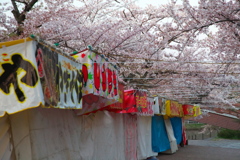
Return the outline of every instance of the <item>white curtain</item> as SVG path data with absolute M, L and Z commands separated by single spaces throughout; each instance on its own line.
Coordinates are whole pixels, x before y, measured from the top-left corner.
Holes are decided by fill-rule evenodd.
M 152 118 L 151 116 L 138 116 L 137 119 L 137 131 L 138 137 L 137 154 L 138 160 L 146 159 L 147 158 L 152 156 L 156 156 L 159 154 L 157 153 L 152 151 L 152 132 L 151 128 Z
M 165 151 L 168 153 L 175 153 L 178 149 L 176 138 L 175 138 L 172 126 L 170 119 L 164 119 L 165 124 L 167 132 L 167 133 L 170 143 L 171 150 L 169 151 Z

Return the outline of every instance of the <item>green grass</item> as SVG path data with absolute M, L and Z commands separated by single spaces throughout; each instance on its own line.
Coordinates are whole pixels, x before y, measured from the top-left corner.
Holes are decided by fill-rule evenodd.
M 206 125 L 204 124 L 186 124 L 185 123 L 186 129 L 194 129 L 199 130 L 197 129 L 202 129 L 202 126 Z
M 240 130 L 235 130 L 225 129 L 221 129 L 219 133 L 218 134 L 219 139 L 220 138 L 229 139 L 239 139 L 240 141 Z

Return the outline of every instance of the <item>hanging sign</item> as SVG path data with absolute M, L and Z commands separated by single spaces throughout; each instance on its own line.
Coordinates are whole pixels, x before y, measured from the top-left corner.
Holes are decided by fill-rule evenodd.
M 102 109 L 107 106 L 118 102 L 119 100 L 119 91 L 118 93 L 119 88 L 118 86 L 117 71 L 113 65 L 107 61 L 104 57 L 89 50 L 84 50 L 84 51 L 74 55 L 72 55 L 73 57 L 83 64 L 83 68 L 82 72 L 83 76 L 83 107 L 81 111 L 76 111 L 78 116 L 79 115 L 88 114 L 96 111 Z
M 153 108 L 154 104 L 154 98 L 152 97 L 147 97 L 147 106 L 144 110 L 140 110 L 136 113 L 139 115 L 144 116 L 153 116 L 154 114 Z
M 166 105 L 166 115 L 170 117 L 181 117 L 183 115 L 182 111 L 182 107 L 180 106 L 183 106 L 176 101 L 168 100 L 167 99 L 165 103 Z
M 196 117 L 202 114 L 200 107 L 201 106 L 195 106 L 193 107 L 194 111 L 194 117 Z
M 184 104 L 183 106 L 182 104 L 182 108 L 183 110 L 184 116 L 193 116 L 194 115 L 194 111 L 193 107 L 195 106 L 191 105 Z
M 132 90 L 125 90 L 124 93 L 124 97 L 123 110 L 119 112 L 121 113 L 147 113 L 148 109 L 148 106 L 147 95 L 146 91 L 138 90 L 130 89 Z
M 103 110 L 106 110 L 118 113 L 119 111 L 123 110 L 124 97 L 123 92 L 124 94 L 124 85 L 120 83 L 118 83 L 119 87 L 118 93 L 119 95 L 119 99 L 117 103 L 115 103 L 103 108 Z
M 109 99 L 113 99 L 117 101 L 119 99 L 118 90 L 118 75 L 117 71 L 114 66 L 110 63 L 101 55 L 95 53 L 89 50 L 84 50 L 84 51 L 77 54 L 72 55 L 73 57 L 83 64 L 83 77 L 84 81 L 83 90 L 83 95 L 92 94 L 101 96 L 105 97 Z
M 58 104 L 59 108 L 82 109 L 82 83 L 83 81 L 81 69 L 82 69 L 82 65 L 79 63 L 77 63 L 61 55 L 58 55 L 58 68 L 59 74 L 56 76 L 60 78 L 59 79 L 58 83 L 60 96 L 60 100 Z
M 29 41 L 29 39 L 24 39 L 26 40 L 22 40 L 0 43 L 0 115 L 4 113 L 4 112 L 13 113 L 30 108 L 39 106 L 42 103 L 44 103 L 42 90 L 41 85 L 38 74 L 37 65 L 35 57 L 36 47 L 36 41 Z
M 58 87 L 59 82 L 58 58 L 58 54 L 47 47 L 39 43 L 38 42 L 36 53 L 36 60 L 37 62 L 38 72 L 42 86 L 43 94 L 44 95 L 45 107 L 57 107 L 60 97 L 59 89 Z
M 153 108 L 154 114 L 155 114 L 159 115 L 160 113 L 160 108 L 159 101 L 159 97 L 154 97 L 154 103 Z
M 82 87 L 83 83 L 82 68 L 82 64 L 75 62 L 69 58 L 59 54 L 52 50 L 47 46 L 40 44 L 37 45 L 36 58 L 38 66 L 38 70 L 42 85 L 44 96 L 45 103 L 45 107 L 50 107 L 68 109 L 82 109 Z
M 159 103 L 160 113 L 160 115 L 166 115 L 166 99 L 165 99 L 161 97 L 158 98 Z

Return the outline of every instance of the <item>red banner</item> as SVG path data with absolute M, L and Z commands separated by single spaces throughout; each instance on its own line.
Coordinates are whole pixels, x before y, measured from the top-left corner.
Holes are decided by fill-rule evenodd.
M 193 105 L 189 105 L 186 104 L 182 105 L 182 109 L 183 109 L 184 116 L 193 116 L 194 114 L 194 108 L 193 110 L 194 106 Z
M 123 96 L 124 94 L 123 109 L 120 113 L 130 113 L 147 112 L 148 110 L 148 105 L 147 96 L 147 92 L 139 90 L 125 90 Z
M 103 109 L 100 110 L 107 110 L 112 112 L 116 112 L 117 113 L 123 110 L 124 108 L 123 109 L 124 97 L 124 85 L 120 83 L 118 83 L 118 88 L 119 86 L 118 92 L 119 96 L 119 100 L 118 102 L 103 108 Z

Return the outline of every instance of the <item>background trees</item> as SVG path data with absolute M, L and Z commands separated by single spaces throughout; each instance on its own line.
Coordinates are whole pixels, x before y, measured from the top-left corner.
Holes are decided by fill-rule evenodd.
M 112 61 L 119 67 L 120 76 L 131 87 L 149 90 L 151 94 L 157 94 L 171 99 L 175 99 L 183 103 L 194 103 L 211 106 L 229 106 L 240 101 L 239 92 L 239 68 L 240 64 L 239 43 L 239 19 L 240 4 L 238 0 L 222 0 L 218 1 L 200 0 L 198 6 L 192 6 L 188 0 L 176 1 L 173 0 L 168 4 L 157 7 L 153 6 L 139 7 L 135 0 L 90 0 L 86 1 L 82 0 L 9 0 L 8 4 L 1 4 L 0 27 L 0 41 L 5 41 L 24 37 L 34 34 L 39 36 L 43 39 L 55 43 L 59 43 L 61 48 L 66 52 L 79 51 L 85 49 L 89 44 L 100 53 L 102 53 Z

